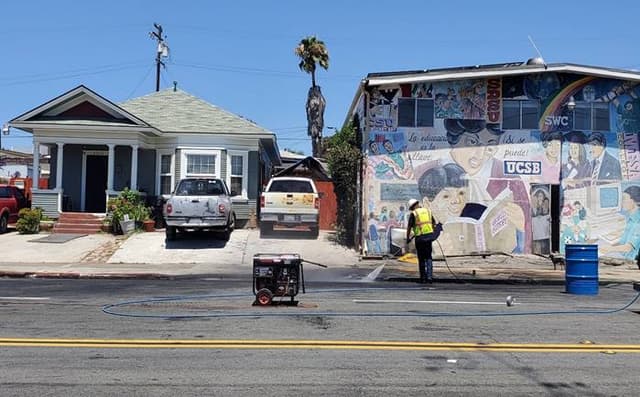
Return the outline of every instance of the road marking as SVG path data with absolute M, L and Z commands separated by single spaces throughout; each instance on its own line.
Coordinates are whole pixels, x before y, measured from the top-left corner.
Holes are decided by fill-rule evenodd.
M 284 349 L 364 350 L 430 351 L 501 352 L 538 352 L 573 353 L 640 353 L 640 345 L 606 344 L 564 344 L 554 343 L 550 344 L 528 343 L 480 343 L 393 341 L 351 341 L 329 340 L 171 340 L 149 339 L 67 339 L 45 338 L 0 338 L 0 347 L 45 347 L 68 348 L 129 348 L 150 349 L 154 348 L 171 349 L 179 348 L 196 349 L 261 349 L 265 350 Z
M 424 300 L 366 300 L 354 299 L 353 302 L 356 303 L 422 303 L 445 304 L 457 304 L 480 305 L 494 305 L 507 306 L 506 302 L 491 302 L 469 301 L 446 301 Z M 513 305 L 518 304 L 514 302 Z
M 32 301 L 39 300 L 48 300 L 51 298 L 47 297 L 13 297 L 7 296 L 9 297 L 0 297 L 0 300 L 34 300 Z

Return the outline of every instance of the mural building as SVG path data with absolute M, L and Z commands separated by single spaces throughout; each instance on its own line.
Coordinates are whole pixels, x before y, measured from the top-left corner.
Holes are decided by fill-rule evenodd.
M 359 102 L 357 111 L 366 124 L 364 141 L 365 163 L 363 173 L 363 248 L 370 254 L 397 254 L 403 245 L 408 212 L 406 202 L 417 197 L 445 227 L 439 241 L 446 255 L 492 252 L 549 254 L 553 250 L 564 252 L 565 244 L 598 244 L 600 256 L 634 259 L 640 246 L 640 87 L 637 83 L 569 73 L 544 72 L 489 78 L 372 86 L 368 88 L 368 100 Z

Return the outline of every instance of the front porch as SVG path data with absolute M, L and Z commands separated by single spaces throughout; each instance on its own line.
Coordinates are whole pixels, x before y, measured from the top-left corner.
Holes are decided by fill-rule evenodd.
M 156 150 L 144 148 L 137 144 L 116 144 L 110 143 L 102 145 L 90 144 L 35 141 L 34 146 L 34 153 L 38 153 L 42 144 L 48 146 L 51 153 L 51 174 L 48 189 L 33 189 L 32 206 L 42 208 L 47 216 L 57 219 L 62 212 L 106 213 L 108 198 L 115 197 L 126 188 L 139 191 L 145 196 L 148 205 L 154 205 L 158 193 L 156 181 Z M 34 160 L 34 170 L 39 170 L 39 164 Z

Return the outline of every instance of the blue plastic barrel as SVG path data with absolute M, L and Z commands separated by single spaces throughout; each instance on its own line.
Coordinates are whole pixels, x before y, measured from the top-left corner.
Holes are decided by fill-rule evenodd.
M 565 275 L 565 284 L 567 293 L 583 295 L 598 295 L 598 245 L 576 244 L 567 244 L 565 247 L 566 258 Z

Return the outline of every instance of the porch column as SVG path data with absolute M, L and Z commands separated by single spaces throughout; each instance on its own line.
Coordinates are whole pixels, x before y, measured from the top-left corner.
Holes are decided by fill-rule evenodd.
M 40 164 L 39 160 L 40 152 L 40 146 L 39 142 L 33 142 L 33 181 L 32 189 L 37 190 L 39 185 L 40 171 Z
M 56 175 L 56 183 L 55 187 L 57 190 L 61 190 L 62 188 L 63 172 L 63 151 L 64 143 L 57 142 L 57 152 Z
M 108 144 L 108 167 L 107 186 L 107 190 L 110 192 L 114 190 L 114 179 L 115 159 L 114 150 L 115 144 Z
M 130 189 L 133 190 L 137 190 L 137 184 L 138 162 L 138 145 L 131 145 L 132 149 L 131 164 L 131 176 Z

